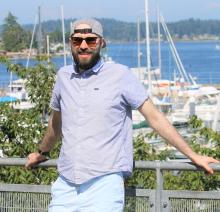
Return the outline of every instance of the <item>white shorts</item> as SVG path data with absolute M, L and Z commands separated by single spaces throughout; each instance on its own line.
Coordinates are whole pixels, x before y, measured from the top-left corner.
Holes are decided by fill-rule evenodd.
M 68 182 L 64 178 L 60 176 L 55 182 L 52 186 L 52 190 L 51 191 L 52 195 L 52 199 L 49 208 L 49 212 L 122 212 L 124 207 L 124 182 L 123 177 L 121 173 L 114 173 L 95 178 L 83 184 L 78 185 Z

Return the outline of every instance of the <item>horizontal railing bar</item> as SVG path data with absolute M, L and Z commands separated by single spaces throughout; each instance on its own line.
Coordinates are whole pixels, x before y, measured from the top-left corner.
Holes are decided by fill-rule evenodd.
M 181 199 L 179 198 L 190 199 L 220 199 L 220 195 L 219 191 L 201 191 L 175 190 L 163 190 L 163 193 L 170 198 L 176 198 Z M 48 195 L 51 191 L 51 185 L 40 185 L 20 184 L 0 184 L 0 192 L 18 192 L 39 193 L 48 193 Z M 126 196 L 137 197 L 146 197 L 155 196 L 155 190 L 147 189 L 140 189 L 126 188 L 125 192 Z
M 144 189 L 130 188 L 126 188 L 125 191 L 125 195 L 128 196 L 144 197 L 148 197 L 153 195 L 154 197 L 155 195 L 155 190 L 148 189 Z
M 25 166 L 25 165 L 27 161 L 27 159 L 25 158 L 0 158 L 0 166 Z M 43 162 L 37 165 L 36 167 L 56 167 L 57 165 L 56 159 L 52 159 L 50 160 L 49 160 L 45 162 Z
M 190 162 L 181 162 L 161 161 L 135 161 L 134 163 L 134 167 L 137 169 L 154 170 L 158 169 L 163 170 L 177 170 L 196 171 L 203 171 L 203 169 L 202 168 L 197 166 Z M 24 166 L 26 163 L 27 159 L 25 158 L 0 158 L 0 166 Z M 57 161 L 56 159 L 52 159 L 45 162 L 43 162 L 37 165 L 37 167 L 56 167 L 57 165 Z M 219 172 L 220 170 L 220 164 L 215 164 L 213 163 L 209 165 L 214 169 L 212 170 Z
M 0 184 L 0 191 L 3 192 L 1 191 L 8 192 L 21 192 L 38 193 L 50 193 L 51 189 L 51 186 L 49 185 L 40 185 L 24 184 Z
M 135 161 L 134 163 L 134 167 L 138 169 L 146 169 L 153 170 L 157 169 L 164 170 L 177 170 L 194 171 L 203 171 L 203 169 L 202 168 L 197 166 L 191 162 L 180 162 L 162 161 Z M 220 164 L 217 164 L 213 163 L 209 165 L 211 166 L 210 167 L 214 169 L 212 170 L 219 172 L 220 170 Z
M 198 191 L 182 190 L 163 190 L 164 194 L 166 193 L 167 196 L 169 196 L 169 198 L 178 198 L 195 199 L 220 199 L 220 192 L 218 191 Z

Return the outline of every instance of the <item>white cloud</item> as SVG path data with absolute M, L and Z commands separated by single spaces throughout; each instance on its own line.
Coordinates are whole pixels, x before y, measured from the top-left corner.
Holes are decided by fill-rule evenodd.
M 212 4 L 211 2 L 208 6 L 209 9 L 220 9 L 220 3 L 214 2 Z

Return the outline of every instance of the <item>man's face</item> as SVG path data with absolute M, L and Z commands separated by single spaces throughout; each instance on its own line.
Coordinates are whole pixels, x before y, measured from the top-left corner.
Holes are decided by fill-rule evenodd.
M 101 38 L 96 35 L 92 33 L 80 34 L 82 33 L 75 33 L 75 34 L 71 36 L 70 41 L 72 53 L 74 60 L 80 71 L 82 71 L 87 70 L 91 68 L 97 63 L 100 58 L 100 51 L 102 47 L 102 38 Z

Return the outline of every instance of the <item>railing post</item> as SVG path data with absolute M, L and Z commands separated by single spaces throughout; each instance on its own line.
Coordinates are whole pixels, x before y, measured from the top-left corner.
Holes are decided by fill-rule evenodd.
M 163 183 L 163 175 L 162 171 L 160 167 L 160 162 L 158 162 L 160 161 L 156 162 L 156 178 L 157 184 L 156 191 L 155 212 L 162 212 L 162 199 Z
M 169 212 L 170 210 L 170 203 L 169 196 L 168 196 L 166 191 L 163 190 L 162 193 L 162 211 L 165 212 Z

